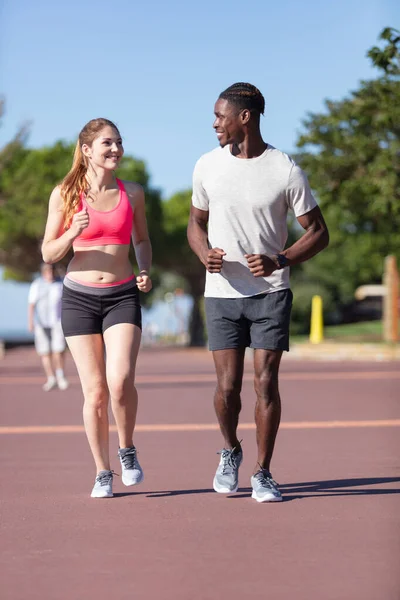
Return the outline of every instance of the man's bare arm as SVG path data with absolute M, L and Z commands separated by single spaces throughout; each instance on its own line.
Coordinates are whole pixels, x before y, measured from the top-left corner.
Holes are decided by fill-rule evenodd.
M 329 245 L 329 232 L 322 214 L 319 207 L 316 207 L 309 212 L 297 218 L 298 221 L 305 231 L 305 232 L 293 245 L 282 252 L 288 261 L 288 266 L 295 265 L 306 261 L 320 252 Z
M 329 245 L 329 233 L 323 217 L 319 207 L 316 207 L 309 212 L 297 218 L 298 221 L 306 232 L 290 247 L 280 253 L 285 257 L 287 262 L 286 266 L 296 265 L 309 259 Z M 279 257 L 256 254 L 246 254 L 245 256 L 251 273 L 256 277 L 265 277 L 270 276 L 273 272 L 281 267 Z
M 187 231 L 188 242 L 191 248 L 210 273 L 219 273 L 222 268 L 223 257 L 225 254 L 224 250 L 217 248 L 210 248 L 208 238 L 207 227 L 209 215 L 209 211 L 204 211 L 196 208 L 192 205 Z

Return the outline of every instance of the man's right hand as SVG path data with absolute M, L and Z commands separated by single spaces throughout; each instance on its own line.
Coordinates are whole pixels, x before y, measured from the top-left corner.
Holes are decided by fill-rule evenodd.
M 205 265 L 208 272 L 213 273 L 217 273 L 221 272 L 223 261 L 223 257 L 226 253 L 222 249 L 218 248 L 213 248 L 208 250 L 206 257 Z
M 84 229 L 88 227 L 89 223 L 89 217 L 88 212 L 86 207 L 78 212 L 74 214 L 70 228 L 71 236 L 78 237 Z

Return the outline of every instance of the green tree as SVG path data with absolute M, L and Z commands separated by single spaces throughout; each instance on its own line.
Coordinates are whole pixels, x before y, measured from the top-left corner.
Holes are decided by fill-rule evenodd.
M 40 247 L 47 215 L 48 199 L 53 188 L 62 178 L 67 171 L 71 163 L 72 147 L 60 142 L 51 147 L 32 150 L 22 147 L 14 155 L 0 174 L 0 187 L 3 203 L 0 219 L 0 262 L 19 279 L 24 278 L 29 280 L 32 273 L 36 272 L 41 261 Z
M 400 259 L 400 128 L 400 35 L 396 30 L 388 28 L 381 33 L 380 39 L 384 42 L 383 48 L 373 47 L 368 52 L 368 56 L 381 72 L 377 79 L 361 82 L 360 87 L 342 101 L 325 101 L 326 113 L 310 114 L 304 122 L 305 131 L 300 137 L 297 144 L 299 151 L 297 159 L 308 175 L 311 185 L 317 196 L 329 227 L 331 240 L 329 248 L 312 260 L 304 264 L 294 275 L 294 279 L 325 286 L 336 303 L 344 304 L 352 300 L 355 288 L 360 284 L 381 281 L 384 256 L 394 253 Z
M 11 163 L 17 152 L 19 152 L 24 145 L 29 132 L 29 123 L 26 123 L 19 128 L 14 136 L 4 147 L 0 149 L 0 172 L 4 169 Z M 2 124 L 5 112 L 5 107 L 6 105 L 4 97 L 0 97 L 0 126 Z
M 0 149 L 0 175 L 4 173 L 14 165 L 20 163 L 23 159 L 25 155 L 24 143 L 25 143 L 29 130 L 29 124 L 22 125 L 12 139 Z M 1 221 L 5 214 L 7 203 L 7 199 L 4 188 L 1 184 L 1 176 L 0 178 L 0 228 L 1 226 Z M 0 98 L 0 125 L 2 124 L 5 112 L 5 102 L 4 98 Z M 3 239 L 0 233 L 0 265 L 5 253 Z
M 158 264 L 167 270 L 175 273 L 183 277 L 187 284 L 187 291 L 193 298 L 193 305 L 189 328 L 190 346 L 203 346 L 205 342 L 202 301 L 204 292 L 205 280 L 205 268 L 189 247 L 186 234 L 191 202 L 191 189 L 174 194 L 164 205 L 164 220 L 165 252 L 157 258 Z

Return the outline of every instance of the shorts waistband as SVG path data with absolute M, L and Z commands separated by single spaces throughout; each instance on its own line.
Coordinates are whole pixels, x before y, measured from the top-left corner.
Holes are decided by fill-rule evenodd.
M 63 282 L 64 286 L 70 290 L 94 296 L 108 296 L 117 293 L 123 292 L 133 288 L 137 288 L 136 279 L 134 278 L 129 281 L 125 283 L 104 287 L 95 287 L 76 282 L 77 281 L 72 280 L 66 276 Z
M 133 274 L 129 276 L 129 277 L 119 281 L 108 283 L 91 283 L 80 280 L 72 276 L 68 273 L 65 278 L 67 278 L 74 282 L 79 283 L 87 287 L 100 288 L 104 288 L 113 287 L 129 282 L 136 279 L 135 275 Z

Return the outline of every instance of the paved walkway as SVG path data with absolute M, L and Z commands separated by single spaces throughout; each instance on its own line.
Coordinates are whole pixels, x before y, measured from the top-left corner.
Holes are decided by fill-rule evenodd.
M 136 440 L 146 481 L 135 489 L 125 488 L 117 476 L 115 486 L 116 496 L 110 500 L 91 500 L 89 495 L 95 473 L 82 426 L 81 411 L 82 397 L 74 366 L 68 361 L 68 374 L 72 385 L 68 391 L 41 392 L 42 374 L 32 348 L 10 350 L 0 365 L 0 445 L 2 458 L 0 587 L 3 600 L 79 600 L 86 598 L 189 600 L 239 599 L 310 600 L 399 600 L 400 591 L 399 497 L 400 371 L 396 362 L 305 362 L 283 359 L 281 378 L 283 417 L 273 464 L 273 474 L 280 483 L 285 502 L 276 505 L 259 504 L 250 498 L 249 479 L 255 458 L 254 405 L 250 355 L 246 362 L 241 429 L 244 451 L 239 493 L 228 496 L 215 494 L 211 487 L 221 442 L 211 402 L 215 381 L 210 353 L 202 350 L 142 351 L 138 366 L 139 413 Z M 113 468 L 119 473 L 115 428 L 111 435 Z
M 292 344 L 290 352 L 288 354 L 288 359 L 305 360 L 340 361 L 365 361 L 369 362 L 374 361 L 380 362 L 393 361 L 400 362 L 400 344 L 372 343 L 341 343 L 330 341 L 326 341 L 319 344 L 313 344 L 305 342 Z

